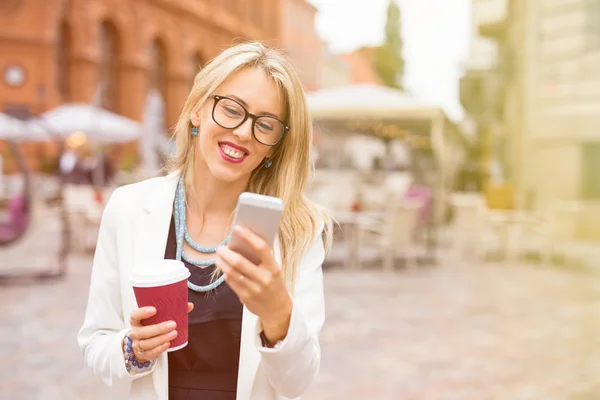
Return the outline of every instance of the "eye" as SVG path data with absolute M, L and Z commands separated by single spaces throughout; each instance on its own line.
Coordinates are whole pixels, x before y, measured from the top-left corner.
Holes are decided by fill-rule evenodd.
M 238 117 L 243 115 L 241 111 L 238 108 L 230 106 L 224 106 L 223 108 L 226 114 L 233 117 Z
M 268 121 L 258 120 L 256 124 L 259 129 L 263 132 L 268 133 L 273 131 L 273 126 Z
M 241 118 L 245 115 L 245 111 L 240 105 L 233 101 L 224 97 L 218 104 L 220 110 L 226 117 L 231 118 Z

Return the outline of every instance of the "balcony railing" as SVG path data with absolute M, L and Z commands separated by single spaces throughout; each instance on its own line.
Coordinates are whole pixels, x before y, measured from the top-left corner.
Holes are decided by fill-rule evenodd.
M 508 17 L 509 7 L 509 0 L 473 0 L 472 5 L 472 17 L 474 22 L 478 27 L 480 34 L 484 36 L 489 36 L 496 37 L 503 29 Z

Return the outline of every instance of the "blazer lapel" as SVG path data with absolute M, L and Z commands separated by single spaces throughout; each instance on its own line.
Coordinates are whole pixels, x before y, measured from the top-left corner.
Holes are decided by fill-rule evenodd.
M 138 223 L 136 229 L 134 241 L 134 263 L 138 268 L 142 267 L 141 263 L 145 260 L 155 260 L 164 258 L 170 223 L 172 216 L 174 197 L 179 174 L 173 173 L 165 177 L 158 179 L 154 186 L 147 195 L 147 199 Z
M 134 247 L 134 264 L 138 268 L 143 268 L 143 260 L 150 260 L 163 259 L 166 248 L 170 223 L 172 216 L 174 196 L 179 178 L 179 173 L 173 173 L 163 178 L 159 178 L 154 187 L 150 190 L 139 221 L 135 230 Z M 250 399 L 255 378 L 260 360 L 260 354 L 257 349 L 259 318 L 244 307 L 242 318 L 242 328 L 237 395 L 237 399 Z M 168 394 L 167 356 L 163 354 L 163 362 L 158 364 L 153 377 L 155 389 L 161 399 L 166 398 Z M 274 245 L 276 260 L 280 263 L 277 240 Z
M 176 187 L 179 179 L 179 173 L 172 173 L 165 177 L 158 178 L 146 194 L 144 206 L 135 228 L 133 263 L 134 268 L 143 268 L 144 260 L 153 260 L 164 259 L 170 224 Z M 161 362 L 158 363 L 153 374 L 153 384 L 159 400 L 168 399 L 168 359 L 166 353 L 160 356 Z

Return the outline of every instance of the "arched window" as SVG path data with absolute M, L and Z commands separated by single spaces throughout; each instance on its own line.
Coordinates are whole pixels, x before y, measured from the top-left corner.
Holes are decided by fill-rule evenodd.
M 99 66 L 99 94 L 100 106 L 108 110 L 115 112 L 119 112 L 119 64 L 120 46 L 117 29 L 111 22 L 103 21 L 100 27 L 100 46 L 101 54 Z
M 166 47 L 162 41 L 158 39 L 151 42 L 149 51 L 151 63 L 149 81 L 150 79 L 150 88 L 159 90 L 163 97 L 166 97 L 166 91 L 168 82 L 167 71 L 167 56 Z
M 63 20 L 59 25 L 56 44 L 57 63 L 56 68 L 56 83 L 58 92 L 62 102 L 67 102 L 71 100 L 70 73 L 70 66 L 71 62 L 70 58 L 71 46 L 71 34 L 69 26 L 67 22 Z
M 160 39 L 155 39 L 150 44 L 149 52 L 150 56 L 149 83 L 148 87 L 151 93 L 159 95 L 162 105 L 161 109 L 163 114 L 160 119 L 163 121 L 162 126 L 158 128 L 166 132 L 167 128 L 166 108 L 168 88 L 168 71 L 167 69 L 168 63 L 166 47 Z

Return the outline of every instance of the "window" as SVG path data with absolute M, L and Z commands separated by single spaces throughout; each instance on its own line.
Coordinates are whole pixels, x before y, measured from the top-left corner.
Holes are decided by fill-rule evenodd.
M 167 56 L 166 47 L 162 41 L 158 39 L 151 42 L 149 51 L 151 63 L 149 81 L 150 79 L 150 88 L 157 89 L 163 97 L 166 97 L 167 85 Z
M 582 197 L 587 200 L 600 200 L 600 176 L 597 171 L 600 171 L 600 143 L 591 143 L 582 145 L 582 169 L 581 173 L 582 179 L 581 185 Z
M 60 97 L 63 102 L 67 102 L 71 100 L 70 95 L 71 95 L 69 78 L 70 74 L 70 57 L 71 45 L 70 30 L 66 21 L 62 21 L 59 26 L 59 29 L 57 37 L 56 50 L 57 54 L 56 77 L 56 83 L 58 92 Z
M 168 72 L 167 68 L 168 64 L 166 47 L 161 40 L 157 39 L 151 42 L 149 49 L 151 64 L 149 74 L 149 89 L 152 94 L 158 94 L 150 97 L 156 104 L 152 105 L 155 109 L 154 113 L 161 111 L 162 115 L 155 115 L 156 119 L 156 125 L 161 124 L 155 128 L 163 132 L 167 132 L 166 104 L 168 85 Z
M 120 53 L 117 29 L 109 21 L 104 21 L 100 27 L 100 45 L 101 55 L 99 67 L 99 105 L 106 109 L 117 113 L 119 109 L 119 72 L 118 57 Z
M 588 45 L 587 47 L 591 49 L 596 49 L 600 48 L 600 0 L 584 0 L 584 4 L 585 16 L 586 19 L 584 29 L 586 36 Z

